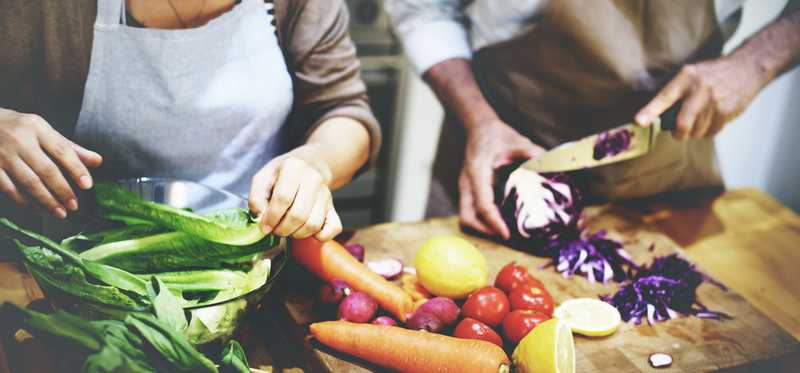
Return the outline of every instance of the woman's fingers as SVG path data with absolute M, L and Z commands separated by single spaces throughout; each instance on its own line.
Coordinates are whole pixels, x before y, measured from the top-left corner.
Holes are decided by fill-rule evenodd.
M 296 160 L 289 158 L 282 162 L 277 172 L 276 181 L 268 200 L 266 210 L 262 217 L 263 231 L 269 233 L 275 229 L 284 217 L 294 201 L 299 189 L 302 176 L 305 169 L 302 161 Z
M 317 173 L 309 172 L 305 172 L 301 180 L 295 196 L 288 210 L 273 231 L 276 235 L 287 237 L 292 235 L 308 221 L 313 207 L 319 195 L 319 192 L 322 185 L 322 179 Z
M 49 190 L 52 194 L 56 196 L 62 205 L 71 211 L 78 210 L 77 199 L 74 192 L 62 173 L 55 163 L 40 149 L 32 149 L 21 154 L 22 158 Z
M 53 196 L 36 173 L 21 159 L 17 159 L 11 165 L 11 175 L 19 184 L 19 186 L 25 189 L 29 195 L 39 202 L 42 206 L 46 208 L 55 216 L 62 219 L 66 217 L 66 210 Z
M 325 223 L 327 213 L 329 208 L 332 208 L 330 192 L 326 189 L 320 190 L 308 217 L 303 225 L 292 234 L 292 237 L 301 239 L 310 237 L 320 232 Z
M 332 205 L 331 201 L 326 215 L 325 223 L 322 228 L 318 233 L 314 235 L 315 239 L 323 242 L 331 240 L 339 234 L 342 230 L 342 224 L 340 218 L 335 210 Z
M 254 176 L 251 183 L 251 187 L 248 199 L 249 210 L 257 216 L 259 216 L 265 212 L 267 207 L 267 201 L 270 197 L 271 192 L 275 184 L 277 173 L 276 161 L 274 161 L 269 163 L 258 172 Z
M 70 142 L 73 149 L 76 153 L 82 163 L 88 167 L 93 168 L 99 167 L 102 163 L 103 159 L 101 155 L 93 151 L 87 149 L 73 142 Z
M 15 202 L 21 205 L 28 205 L 28 199 L 17 189 L 15 185 L 11 179 L 6 172 L 0 169 L 0 193 L 4 194 L 10 198 Z
M 75 182 L 81 189 L 90 189 L 92 186 L 92 180 L 89 171 L 78 155 L 73 145 L 78 146 L 65 138 L 55 131 L 51 130 L 40 138 L 40 143 L 44 151 L 48 153 L 53 160 L 58 163 Z

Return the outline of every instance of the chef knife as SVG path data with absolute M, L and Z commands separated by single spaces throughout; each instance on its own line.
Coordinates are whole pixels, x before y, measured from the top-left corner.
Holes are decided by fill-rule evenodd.
M 540 173 L 557 172 L 563 172 L 600 166 L 638 157 L 648 153 L 654 147 L 658 134 L 663 131 L 671 131 L 675 129 L 676 118 L 680 105 L 676 104 L 664 113 L 648 127 L 642 127 L 634 123 L 630 123 L 596 134 L 585 137 L 579 140 L 562 144 L 552 149 L 535 159 L 531 159 L 523 163 L 520 167 Z M 619 139 L 629 135 L 629 144 L 623 149 L 614 149 L 605 152 L 602 145 L 597 153 L 595 147 L 610 141 L 619 143 L 625 141 Z

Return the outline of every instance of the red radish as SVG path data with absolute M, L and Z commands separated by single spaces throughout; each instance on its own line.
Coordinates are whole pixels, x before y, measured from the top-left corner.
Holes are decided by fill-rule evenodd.
M 399 259 L 393 258 L 389 258 L 376 261 L 371 261 L 366 263 L 367 267 L 371 269 L 374 272 L 389 280 L 393 279 L 400 275 L 403 271 L 403 263 Z
M 444 323 L 436 315 L 426 312 L 421 312 L 417 311 L 408 318 L 406 323 L 408 328 L 414 330 L 423 330 L 435 333 L 441 331 L 444 327 Z
M 354 292 L 343 299 L 339 307 L 338 314 L 339 319 L 359 323 L 366 323 L 373 319 L 378 307 L 374 300 L 365 293 L 359 292 Z
M 508 314 L 503 321 L 503 331 L 507 339 L 514 344 L 518 343 L 532 330 L 541 323 L 550 319 L 550 317 L 542 313 L 528 310 L 515 310 Z
M 397 326 L 397 322 L 392 318 L 387 316 L 379 316 L 372 321 L 372 324 L 378 325 Z
M 415 312 L 426 312 L 437 316 L 442 322 L 444 326 L 448 326 L 454 323 L 458 319 L 460 311 L 458 307 L 454 301 L 448 298 L 442 297 L 437 297 L 427 301 L 418 308 Z
M 320 293 L 319 297 L 321 302 L 327 304 L 337 304 L 342 301 L 345 297 L 349 295 L 352 291 L 348 284 L 341 280 L 333 280 L 329 282 L 322 285 L 320 289 Z
M 503 342 L 501 337 L 491 328 L 485 324 L 477 320 L 466 317 L 456 327 L 453 332 L 453 336 L 458 338 L 484 340 L 495 344 L 503 348 Z
M 487 286 L 472 293 L 464 303 L 462 312 L 464 316 L 476 319 L 492 327 L 499 325 L 503 320 L 509 311 L 509 301 L 506 295 L 499 289 L 493 286 Z
M 364 262 L 365 252 L 365 248 L 363 245 L 359 244 L 348 244 L 344 246 L 347 251 L 360 262 Z

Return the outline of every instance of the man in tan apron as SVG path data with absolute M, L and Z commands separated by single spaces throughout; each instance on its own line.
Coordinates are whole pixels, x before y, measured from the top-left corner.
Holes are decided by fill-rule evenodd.
M 455 1 L 387 0 L 387 7 L 410 58 L 443 103 L 448 113 L 440 139 L 428 207 L 429 215 L 453 214 L 457 205 L 464 226 L 508 238 L 509 233 L 493 202 L 492 171 L 519 158 L 535 157 L 546 149 L 635 120 L 645 125 L 673 105 L 682 105 L 675 138 L 663 132 L 654 150 L 640 158 L 581 172 L 585 193 L 598 200 L 639 197 L 674 190 L 723 185 L 716 163 L 712 136 L 743 109 L 765 84 L 795 63 L 800 52 L 800 12 L 792 12 L 767 27 L 728 58 L 719 58 L 725 35 L 731 33 L 739 19 L 741 2 L 727 0 L 679 1 L 477 0 L 469 2 Z M 458 49 L 471 41 L 474 52 Z M 467 24 L 471 24 L 471 35 L 467 35 Z

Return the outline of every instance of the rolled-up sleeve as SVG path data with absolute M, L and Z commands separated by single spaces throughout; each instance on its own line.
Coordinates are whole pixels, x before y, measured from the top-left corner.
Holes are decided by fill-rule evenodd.
M 290 71 L 293 77 L 295 100 L 290 118 L 289 137 L 292 145 L 301 145 L 317 127 L 327 119 L 335 117 L 348 117 L 361 123 L 370 134 L 369 166 L 377 160 L 381 144 L 381 129 L 370 108 L 368 102 L 366 87 L 360 76 L 360 64 L 356 54 L 356 49 L 348 33 L 348 12 L 343 0 L 328 0 L 322 1 L 310 0 L 287 2 L 289 9 L 285 15 L 278 9 L 280 19 L 286 19 L 279 32 Z
M 392 21 L 393 28 L 403 44 L 406 54 L 417 72 L 423 74 L 431 67 L 442 61 L 453 58 L 471 58 L 472 54 L 463 9 L 464 5 L 462 0 L 384 0 L 385 8 Z

